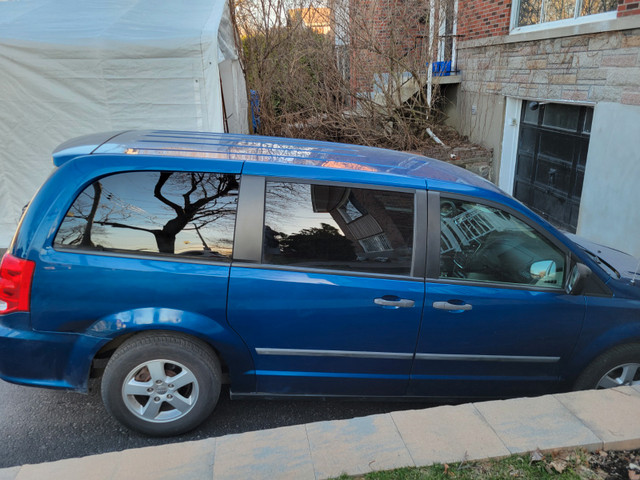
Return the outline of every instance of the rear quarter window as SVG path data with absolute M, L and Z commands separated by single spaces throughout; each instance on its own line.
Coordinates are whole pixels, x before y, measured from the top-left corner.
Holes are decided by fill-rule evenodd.
M 145 255 L 184 256 L 205 258 L 210 260 L 227 262 L 231 260 L 239 181 L 238 175 L 195 172 L 127 172 L 104 177 L 87 187 L 75 200 L 60 226 L 54 240 L 54 248 L 93 251 L 127 252 Z

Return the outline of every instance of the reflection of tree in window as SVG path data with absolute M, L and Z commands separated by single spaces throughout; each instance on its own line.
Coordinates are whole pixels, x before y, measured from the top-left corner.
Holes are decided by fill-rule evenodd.
M 293 264 L 326 268 L 372 271 L 406 274 L 410 271 L 413 236 L 413 194 L 336 186 L 274 183 L 268 181 L 266 198 L 263 260 L 268 263 Z
M 319 228 L 313 227 L 300 230 L 300 232 L 294 234 L 288 235 L 281 233 L 276 237 L 279 241 L 281 248 L 282 254 L 287 257 L 305 259 L 311 259 L 323 261 L 332 260 L 355 260 L 355 253 L 352 243 L 340 233 L 338 229 L 325 223 L 321 223 Z
M 584 16 L 587 15 L 600 13 L 612 11 L 617 9 L 618 0 L 583 0 L 580 15 Z
M 517 26 L 527 26 L 545 22 L 549 22 L 607 12 L 614 11 L 617 9 L 617 0 L 578 0 L 560 0 L 520 0 L 518 10 L 518 21 Z M 580 9 L 576 13 L 576 8 Z
M 235 201 L 238 185 L 237 176 L 221 174 L 170 172 L 131 172 L 107 177 L 89 187 L 76 199 L 59 230 L 55 241 L 57 245 L 85 248 L 128 250 L 169 254 L 194 254 L 223 259 L 230 256 L 236 205 Z
M 573 18 L 575 13 L 575 0 L 545 0 L 544 4 L 545 8 L 544 19 L 546 21 L 554 21 Z
M 540 12 L 541 4 L 542 0 L 521 0 L 520 5 L 518 21 L 518 26 L 524 26 L 536 24 L 540 22 Z

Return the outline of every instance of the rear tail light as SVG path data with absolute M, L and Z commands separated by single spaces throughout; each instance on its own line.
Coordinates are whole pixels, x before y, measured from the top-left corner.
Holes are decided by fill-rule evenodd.
M 30 297 L 31 285 L 35 264 L 33 261 L 21 259 L 5 253 L 0 264 L 0 315 L 15 312 L 29 312 L 30 308 Z

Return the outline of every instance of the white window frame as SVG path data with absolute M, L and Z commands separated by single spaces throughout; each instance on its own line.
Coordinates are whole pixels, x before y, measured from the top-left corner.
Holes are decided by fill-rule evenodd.
M 613 20 L 617 18 L 617 9 L 609 12 L 580 16 L 579 14 L 582 4 L 582 0 L 575 0 L 576 5 L 575 8 L 574 18 L 545 22 L 524 26 L 517 26 L 520 4 L 520 0 L 513 0 L 511 7 L 510 28 L 510 34 L 514 34 L 525 33 L 563 27 L 591 23 Z

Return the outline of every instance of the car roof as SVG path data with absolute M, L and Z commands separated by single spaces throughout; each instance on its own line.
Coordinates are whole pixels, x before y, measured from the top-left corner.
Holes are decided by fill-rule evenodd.
M 256 162 L 332 168 L 397 175 L 480 188 L 502 193 L 494 184 L 462 168 L 437 160 L 416 154 L 349 144 L 263 136 L 164 130 L 140 130 L 134 131 L 99 133 L 72 139 L 60 145 L 53 153 L 54 165 L 59 166 L 79 156 L 108 154 L 153 155 Z

